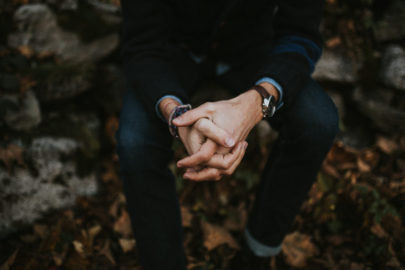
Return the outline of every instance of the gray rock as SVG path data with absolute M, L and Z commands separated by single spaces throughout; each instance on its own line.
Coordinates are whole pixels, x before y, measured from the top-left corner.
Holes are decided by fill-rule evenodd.
M 43 4 L 28 4 L 20 7 L 14 14 L 14 19 L 17 31 L 8 36 L 8 45 L 12 48 L 18 48 L 24 46 L 31 48 L 36 54 L 51 53 L 57 55 L 62 60 L 76 63 L 93 62 L 98 60 L 104 57 L 113 51 L 118 45 L 119 39 L 118 34 L 115 33 L 89 43 L 83 43 L 77 34 L 65 31 L 58 24 L 55 16 L 49 8 Z
M 57 139 L 49 137 L 35 138 L 27 149 L 25 158 L 31 161 L 36 174 L 34 175 L 26 168 L 18 168 L 11 174 L 0 168 L 0 210 L 0 237 L 17 229 L 22 225 L 29 224 L 41 217 L 46 213 L 52 210 L 72 206 L 75 202 L 78 196 L 85 196 L 97 193 L 97 182 L 94 174 L 82 177 L 77 175 L 76 170 L 76 166 L 71 158 L 82 145 L 75 140 L 64 138 Z
M 334 91 L 327 89 L 327 92 L 328 94 L 331 98 L 338 110 L 339 116 L 340 119 L 344 118 L 345 114 L 345 107 L 344 100 L 341 93 L 337 91 Z
M 321 58 L 318 62 L 314 71 L 313 76 L 314 79 L 322 81 L 329 81 L 347 83 L 354 83 L 357 79 L 357 72 L 360 66 L 360 65 L 356 63 L 354 59 L 352 59 L 343 53 L 335 51 L 328 50 L 324 50 Z
M 387 47 L 383 54 L 379 76 L 382 82 L 387 86 L 397 88 L 395 89 L 405 90 L 405 51 L 400 47 L 395 45 Z
M 35 91 L 38 97 L 41 102 L 49 102 L 61 100 L 68 98 L 73 97 L 86 91 L 91 87 L 91 82 L 87 77 L 80 74 L 75 74 L 73 75 L 67 75 L 58 79 L 50 79 L 38 85 Z
M 48 3 L 55 5 L 61 10 L 65 10 L 76 11 L 78 8 L 78 0 L 47 0 Z
M 371 90 L 369 89 L 365 90 L 360 88 L 356 88 L 354 92 L 353 99 L 357 103 L 359 108 L 362 113 L 372 120 L 376 126 L 382 130 L 389 132 L 405 132 L 405 112 L 401 107 L 397 108 L 393 106 L 393 102 L 397 95 L 394 90 L 384 89 Z
M 12 108 L 8 109 L 5 113 L 4 118 L 5 123 L 12 129 L 20 131 L 27 130 L 31 129 L 37 126 L 41 121 L 41 116 L 40 105 L 33 92 L 30 90 L 25 93 L 23 97 L 21 98 L 16 95 L 7 95 L 2 97 L 3 100 L 6 100 L 13 104 Z M 17 109 L 11 109 L 15 107 Z
M 392 2 L 392 3 L 385 12 L 385 13 L 381 21 L 376 24 L 375 31 L 375 35 L 377 40 L 382 41 L 389 41 L 400 40 L 405 38 L 405 29 L 404 25 L 405 21 L 405 2 L 402 0 L 397 0 Z

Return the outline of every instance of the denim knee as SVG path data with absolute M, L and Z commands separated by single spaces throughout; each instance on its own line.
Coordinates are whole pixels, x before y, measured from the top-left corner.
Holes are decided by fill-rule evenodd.
M 311 144 L 330 146 L 339 130 L 339 120 L 337 108 L 329 96 L 317 84 L 313 82 L 305 89 L 301 93 L 297 98 L 297 100 L 290 113 L 288 119 L 289 125 L 294 132 L 299 134 L 300 136 L 306 143 Z

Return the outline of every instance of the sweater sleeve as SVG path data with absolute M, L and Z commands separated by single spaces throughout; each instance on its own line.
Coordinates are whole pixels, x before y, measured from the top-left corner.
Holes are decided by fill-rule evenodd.
M 163 96 L 168 95 L 176 96 L 183 100 L 187 100 L 186 93 L 177 77 L 173 60 L 175 53 L 179 49 L 170 39 L 175 30 L 173 14 L 168 6 L 159 0 L 122 0 L 123 22 L 123 40 L 121 54 L 124 66 L 124 71 L 129 87 L 136 91 L 137 95 L 148 111 L 153 113 L 156 102 Z
M 316 63 L 320 57 L 322 40 L 319 28 L 321 19 L 324 0 L 277 0 L 278 5 L 274 19 L 274 29 L 276 36 L 276 40 L 272 50 L 265 58 L 264 64 L 257 75 L 257 79 L 264 77 L 268 77 L 272 78 L 280 84 L 283 90 L 283 100 L 286 106 L 292 103 L 295 97 L 309 79 L 314 69 Z

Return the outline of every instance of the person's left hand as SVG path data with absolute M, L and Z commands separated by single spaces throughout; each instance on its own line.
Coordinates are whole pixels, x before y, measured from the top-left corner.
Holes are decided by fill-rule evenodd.
M 261 108 L 261 96 L 254 90 L 250 90 L 232 99 L 223 101 L 213 102 L 206 103 L 196 108 L 185 113 L 179 117 L 173 120 L 173 124 L 179 127 L 192 125 L 193 123 L 202 118 L 206 118 L 211 121 L 217 126 L 226 131 L 237 142 L 244 141 L 254 126 L 262 119 L 263 115 Z M 184 175 L 184 177 L 193 180 L 198 180 L 206 178 L 214 178 L 218 178 L 218 170 L 209 167 L 199 171 L 191 169 L 202 165 L 206 162 L 206 158 L 200 151 L 177 162 L 177 166 L 189 168 Z M 236 165 L 233 163 L 233 168 L 226 168 L 227 164 L 223 164 L 224 169 L 222 170 L 223 174 L 232 174 L 241 161 L 242 157 Z

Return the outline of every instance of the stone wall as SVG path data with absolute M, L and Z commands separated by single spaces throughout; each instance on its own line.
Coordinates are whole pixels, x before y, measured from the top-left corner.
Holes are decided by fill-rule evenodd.
M 106 119 L 110 116 L 118 116 L 124 81 L 119 64 L 119 28 L 121 20 L 118 1 L 79 0 L 64 0 L 8 1 L 0 0 L 1 12 L 0 81 L 0 237 L 32 222 L 52 210 L 74 205 L 76 198 L 96 194 L 100 157 L 105 147 L 105 133 Z M 393 0 L 378 18 L 374 18 L 372 30 L 372 46 L 350 48 L 352 40 L 350 34 L 335 33 L 327 21 L 322 27 L 325 34 L 325 49 L 313 75 L 331 95 L 340 112 L 342 131 L 338 138 L 355 147 L 362 147 L 374 143 L 373 139 L 377 132 L 394 135 L 405 131 L 405 34 L 403 26 L 405 11 L 405 2 L 398 0 Z M 348 23 L 347 29 L 356 28 Z M 327 1 L 331 6 L 336 1 Z M 18 2 L 30 2 L 25 5 Z

